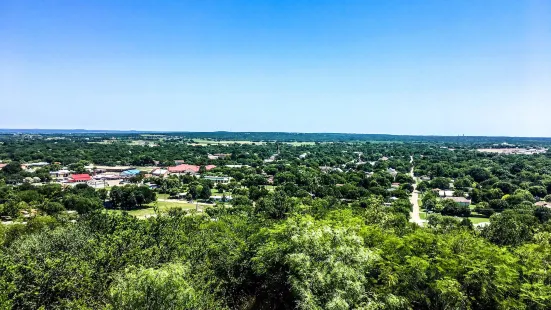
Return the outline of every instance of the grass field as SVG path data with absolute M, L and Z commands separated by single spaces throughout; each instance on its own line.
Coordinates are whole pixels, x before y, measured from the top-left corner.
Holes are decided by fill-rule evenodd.
M 264 142 L 242 141 L 235 140 L 221 141 L 220 141 L 201 139 L 192 139 L 194 144 L 201 145 L 206 145 L 210 144 L 214 145 L 223 144 L 252 144 L 261 145 L 266 143 Z
M 295 141 L 297 142 L 284 142 L 287 144 L 294 146 L 302 146 L 315 145 L 315 142 L 301 142 Z
M 469 217 L 469 218 L 473 224 L 477 224 L 485 222 L 489 222 L 489 219 L 484 217 L 471 217 L 473 216 Z
M 186 203 L 188 202 L 166 201 L 158 201 L 145 206 L 144 208 L 135 210 L 128 211 L 129 214 L 138 217 L 142 217 L 149 216 L 155 214 L 154 207 L 156 203 L 157 208 L 158 206 L 159 211 L 166 211 L 173 208 L 178 208 L 187 209 L 187 210 L 196 208 L 196 204 Z M 124 211 L 118 210 L 110 210 L 110 212 L 122 212 Z M 200 204 L 198 205 L 203 208 L 208 205 Z M 166 193 L 165 195 L 169 196 Z M 164 194 L 159 194 L 162 195 Z
M 471 215 L 473 216 L 468 217 L 471 221 L 473 224 L 477 224 L 485 222 L 489 222 L 489 219 L 475 213 Z M 420 217 L 422 220 L 426 220 L 427 219 L 427 215 L 424 211 L 420 212 Z M 430 217 L 430 214 L 429 215 Z

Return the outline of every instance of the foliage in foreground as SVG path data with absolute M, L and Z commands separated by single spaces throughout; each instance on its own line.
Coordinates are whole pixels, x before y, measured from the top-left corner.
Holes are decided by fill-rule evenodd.
M 209 214 L 189 216 L 175 209 L 166 215 L 139 221 L 129 216 L 95 212 L 85 215 L 76 223 L 64 222 L 60 217 L 55 223 L 3 228 L 0 264 L 0 304 L 3 308 L 24 309 L 188 309 L 522 309 L 547 309 L 551 307 L 551 252 L 549 226 L 539 224 L 529 238 L 510 247 L 491 242 L 494 232 L 477 232 L 470 226 L 449 217 L 434 218 L 426 229 L 408 223 L 404 215 L 398 211 L 380 206 L 380 201 L 373 200 L 350 206 L 317 199 L 300 206 L 289 206 L 291 211 L 280 219 L 271 218 L 269 213 L 256 212 L 252 206 L 236 206 L 230 209 L 212 209 Z

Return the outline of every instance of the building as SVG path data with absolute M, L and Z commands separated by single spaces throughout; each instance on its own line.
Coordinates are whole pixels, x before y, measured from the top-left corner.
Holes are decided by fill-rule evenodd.
M 471 204 L 471 200 L 468 199 L 464 197 L 448 197 L 445 199 L 450 199 L 454 201 L 457 204 L 461 206 L 469 206 Z
M 68 182 L 73 183 L 85 183 L 91 180 L 91 176 L 88 174 L 72 174 L 69 178 Z
M 123 178 L 129 178 L 134 177 L 140 174 L 141 172 L 140 170 L 134 169 L 130 169 L 132 170 L 128 170 L 121 172 L 120 176 Z
M 307 157 L 307 153 L 302 153 L 304 154 L 299 155 L 299 159 L 305 159 Z
M 391 186 L 393 188 L 399 188 L 400 187 L 400 183 L 392 183 Z
M 159 169 L 155 169 L 150 173 L 154 176 L 161 177 L 163 177 L 167 175 L 169 171 L 167 169 L 157 168 Z
M 185 160 L 174 160 L 174 161 L 176 165 L 180 165 L 185 163 Z
M 232 155 L 230 154 L 225 154 L 221 153 L 219 154 L 208 154 L 208 159 L 215 160 L 219 159 L 223 159 L 227 157 L 229 157 Z
M 174 174 L 195 174 L 199 172 L 199 166 L 193 165 L 184 164 L 180 164 L 180 165 L 169 167 L 168 168 L 169 173 Z
M 30 167 L 43 167 L 49 165 L 49 163 L 45 162 L 38 162 L 36 163 L 29 163 L 25 164 L 25 166 Z
M 199 173 L 200 167 L 201 166 L 194 165 L 182 164 L 180 165 L 171 167 L 167 167 L 170 174 L 195 174 Z M 208 165 L 204 168 L 208 171 L 213 169 L 217 167 L 214 165 Z
M 135 167 L 127 166 L 95 166 L 94 170 L 97 172 L 120 172 L 118 173 L 125 171 L 135 169 Z
M 228 196 L 214 195 L 215 196 L 210 196 L 210 200 L 211 200 L 219 202 L 224 202 L 224 199 L 227 202 L 232 200 L 232 196 Z
M 0 163 L 0 170 L 1 170 L 6 166 L 8 165 L 5 163 Z
M 225 167 L 232 168 L 236 168 L 251 167 L 248 165 L 225 165 Z
M 70 176 L 71 173 L 72 172 L 67 169 L 63 169 L 56 171 L 52 171 L 51 170 L 50 175 L 54 180 L 58 181 L 62 181 L 66 179 Z
M 216 176 L 204 176 L 203 178 L 207 180 L 209 180 L 217 184 L 226 184 L 230 183 L 231 177 L 223 176 L 224 177 Z
M 439 197 L 444 198 L 449 197 L 453 197 L 454 195 L 454 191 L 450 190 L 438 190 L 438 193 Z

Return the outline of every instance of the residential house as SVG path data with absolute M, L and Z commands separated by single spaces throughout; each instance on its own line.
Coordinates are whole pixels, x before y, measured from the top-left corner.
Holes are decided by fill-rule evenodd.
M 223 176 L 224 177 L 216 176 L 203 176 L 204 179 L 209 180 L 217 184 L 226 184 L 230 183 L 231 177 Z
M 130 169 L 132 170 L 128 170 L 121 172 L 120 176 L 123 178 L 129 178 L 137 176 L 141 173 L 141 171 L 136 169 Z
M 457 204 L 461 206 L 469 206 L 471 204 L 471 200 L 468 199 L 464 197 L 448 197 L 445 199 L 450 199 L 454 201 Z
M 210 196 L 210 199 L 214 201 L 220 202 L 224 202 L 224 199 L 227 202 L 232 200 L 232 196 L 228 195 L 229 196 L 217 195 L 213 195 L 215 196 Z
M 72 174 L 69 178 L 68 182 L 73 183 L 85 183 L 91 180 L 91 176 L 88 174 Z
M 153 176 L 160 177 L 165 177 L 169 173 L 168 169 L 156 168 L 158 169 L 154 169 L 151 173 Z
M 180 165 L 171 167 L 167 167 L 170 174 L 195 174 L 199 173 L 200 167 L 201 166 L 194 165 L 182 164 Z M 208 171 L 213 169 L 217 167 L 214 165 L 208 165 L 204 168 Z
M 450 190 L 438 190 L 439 197 L 443 198 L 452 197 L 454 196 L 454 191 Z
M 52 171 L 50 172 L 50 176 L 56 181 L 61 181 L 66 180 L 70 175 L 71 173 L 72 172 L 67 169 L 60 169 L 62 170 Z

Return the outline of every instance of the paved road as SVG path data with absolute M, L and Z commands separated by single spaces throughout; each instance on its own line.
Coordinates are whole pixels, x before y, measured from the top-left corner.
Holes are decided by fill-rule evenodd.
M 414 181 L 413 187 L 414 189 L 412 193 L 410 198 L 410 202 L 413 206 L 412 211 L 410 214 L 410 221 L 422 226 L 425 221 L 420 218 L 420 209 L 418 201 L 419 199 L 419 194 L 417 190 L 416 191 L 417 185 L 416 181 L 415 183 Z M 415 180 L 414 173 L 414 167 L 412 166 L 410 173 L 411 177 Z M 413 156 L 410 156 L 410 163 L 413 163 Z

